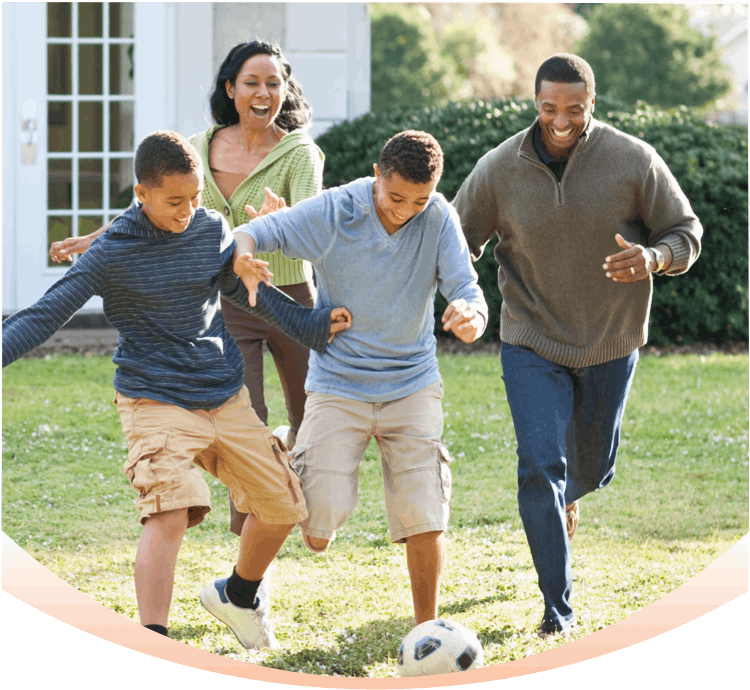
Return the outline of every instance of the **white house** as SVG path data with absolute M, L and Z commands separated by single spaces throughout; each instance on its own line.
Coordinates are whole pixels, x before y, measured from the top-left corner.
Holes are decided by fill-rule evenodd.
M 207 101 L 216 72 L 230 48 L 240 42 L 257 38 L 279 42 L 314 111 L 313 137 L 334 124 L 370 111 L 370 27 L 368 3 L 222 3 L 200 2 L 75 3 L 3 2 L 2 13 L 3 108 L 2 307 L 4 316 L 35 302 L 68 268 L 49 261 L 48 250 L 52 241 L 93 231 L 125 208 L 132 197 L 134 148 L 143 136 L 157 129 L 172 129 L 188 136 L 211 124 Z M 101 313 L 101 299 L 92 299 L 81 313 Z

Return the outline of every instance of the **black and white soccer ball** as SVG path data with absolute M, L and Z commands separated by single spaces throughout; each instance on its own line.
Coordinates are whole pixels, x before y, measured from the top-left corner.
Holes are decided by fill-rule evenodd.
M 484 662 L 484 654 L 482 646 L 475 633 L 462 625 L 450 620 L 435 619 L 418 625 L 407 634 L 401 643 L 398 654 L 398 672 L 401 677 L 411 677 L 460 672 L 482 667 Z

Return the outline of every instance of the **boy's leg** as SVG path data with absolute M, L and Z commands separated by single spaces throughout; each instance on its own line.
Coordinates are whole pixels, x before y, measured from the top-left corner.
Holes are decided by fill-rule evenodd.
M 450 455 L 441 441 L 443 426 L 442 403 L 442 383 L 438 381 L 404 398 L 383 404 L 379 414 L 375 436 L 381 452 L 387 512 L 391 537 L 394 542 L 405 542 L 414 607 L 416 624 L 437 618 L 439 590 L 445 554 L 444 531 L 447 527 L 451 482 L 449 466 Z
M 167 627 L 169 610 L 172 596 L 176 563 L 179 550 L 188 522 L 187 507 L 153 515 L 146 520 L 138 546 L 135 562 L 135 587 L 141 625 L 158 625 Z
M 406 555 L 410 578 L 415 616 L 415 625 L 438 618 L 438 599 L 440 583 L 445 556 L 445 541 L 442 531 L 434 531 L 410 536 L 406 538 Z
M 359 466 L 365 449 L 370 439 L 377 406 L 370 403 L 341 398 L 333 395 L 311 393 L 307 398 L 304 418 L 291 457 L 291 465 L 300 478 L 310 516 L 301 525 L 303 539 L 307 547 L 316 552 L 324 551 L 335 536 L 335 530 L 345 523 L 357 503 Z
M 294 524 L 269 524 L 263 522 L 253 515 L 249 514 L 243 525 L 237 562 L 235 569 L 237 574 L 244 580 L 253 581 L 260 581 L 283 545 Z

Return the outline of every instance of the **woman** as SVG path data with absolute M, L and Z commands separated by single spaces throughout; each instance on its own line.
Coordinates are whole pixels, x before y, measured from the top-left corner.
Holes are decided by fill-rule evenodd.
M 202 157 L 205 177 L 201 205 L 221 211 L 232 229 L 250 220 L 244 206 L 262 207 L 266 186 L 291 205 L 319 193 L 322 187 L 323 154 L 304 130 L 311 120 L 312 112 L 279 47 L 269 43 L 254 41 L 234 46 L 220 67 L 210 99 L 211 112 L 215 125 L 189 138 Z M 267 423 L 268 409 L 264 401 L 262 344 L 265 340 L 279 373 L 290 424 L 287 445 L 292 446 L 304 412 L 308 349 L 277 330 L 222 300 L 222 308 L 228 329 L 240 348 L 245 362 L 245 379 L 253 407 L 261 420 Z M 258 258 L 268 261 L 274 285 L 304 306 L 314 306 L 315 292 L 309 263 L 275 254 L 258 254 Z M 69 254 L 83 252 L 106 227 L 84 238 L 71 238 L 51 245 L 50 256 L 57 261 L 67 260 Z M 231 505 L 231 530 L 239 535 L 245 516 Z

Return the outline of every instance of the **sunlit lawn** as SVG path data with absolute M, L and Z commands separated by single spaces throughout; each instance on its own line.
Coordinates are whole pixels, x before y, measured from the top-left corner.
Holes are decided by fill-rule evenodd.
M 580 527 L 573 543 L 574 605 L 579 621 L 573 640 L 618 621 L 676 588 L 728 549 L 748 531 L 748 357 L 718 355 L 642 357 L 628 405 L 616 479 L 610 487 L 582 500 Z M 114 368 L 108 357 L 64 357 L 20 361 L 3 370 L 3 530 L 50 570 L 110 608 L 137 620 L 132 574 L 133 559 L 140 530 L 130 488 L 121 470 L 126 450 L 110 387 Z M 411 600 L 403 546 L 389 544 L 377 450 L 371 445 L 362 464 L 359 507 L 324 557 L 306 553 L 297 532 L 293 533 L 273 567 L 272 611 L 282 651 L 249 652 L 199 605 L 196 592 L 206 583 L 232 571 L 238 539 L 229 533 L 226 491 L 210 477 L 214 507 L 203 525 L 188 532 L 181 554 L 170 621 L 171 635 L 195 647 L 276 668 L 322 674 L 393 676 L 398 643 L 412 625 Z M 488 664 L 498 664 L 566 643 L 540 640 L 534 635 L 543 608 L 517 509 L 515 443 L 497 355 L 445 355 L 440 362 L 445 384 L 445 438 L 454 456 L 452 514 L 440 614 L 460 621 L 480 634 Z M 285 410 L 275 369 L 268 361 L 266 383 L 272 426 L 283 422 Z

